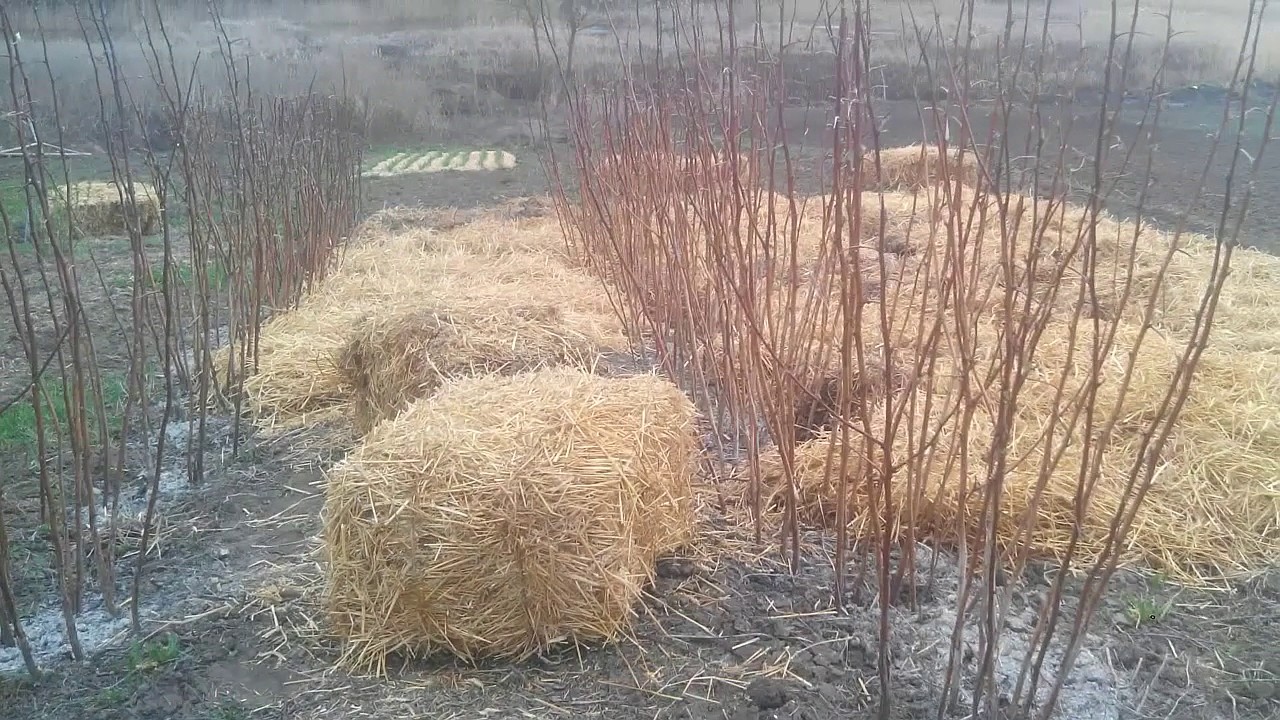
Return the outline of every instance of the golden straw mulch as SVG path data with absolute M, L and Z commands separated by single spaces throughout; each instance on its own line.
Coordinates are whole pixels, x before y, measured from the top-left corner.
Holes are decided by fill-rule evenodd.
M 377 422 L 397 414 L 412 401 L 429 394 L 448 379 L 481 374 L 510 374 L 563 364 L 588 370 L 596 368 L 602 353 L 594 339 L 566 324 L 555 306 L 528 306 L 464 312 L 426 308 L 373 316 L 359 327 L 336 361 L 354 392 L 352 409 L 356 432 L 367 433 Z
M 694 522 L 692 481 L 699 455 L 695 408 L 676 386 L 653 375 L 608 379 L 563 367 L 507 377 L 487 376 L 453 382 L 377 427 L 329 475 L 323 519 L 327 566 L 326 604 L 334 629 L 347 640 L 343 665 L 382 674 L 389 653 L 420 655 L 446 650 L 468 660 L 483 656 L 524 657 L 564 641 L 613 640 L 626 630 L 643 585 L 652 577 L 656 558 L 691 540 Z
M 340 355 L 362 327 L 375 317 L 398 317 L 426 307 L 460 317 L 513 319 L 514 325 L 488 322 L 473 326 L 469 342 L 478 343 L 482 333 L 491 333 L 485 343 L 512 342 L 520 330 L 535 321 L 518 317 L 519 310 L 538 304 L 555 308 L 557 332 L 571 333 L 603 351 L 628 347 L 608 299 L 595 279 L 563 264 L 558 222 L 545 218 L 521 221 L 483 218 L 443 232 L 404 229 L 390 236 L 374 231 L 360 233 L 361 241 L 345 253 L 338 268 L 293 310 L 275 317 L 261 330 L 259 366 L 245 383 L 251 409 L 260 424 L 305 424 L 316 416 L 344 410 L 355 398 L 355 389 L 339 363 Z
M 879 295 L 883 291 L 896 364 L 939 363 L 933 372 L 945 393 L 959 360 L 955 316 L 969 317 L 978 366 L 987 369 L 1001 352 L 1001 303 L 1007 290 L 1015 296 L 1015 316 L 1029 290 L 1033 307 L 1050 303 L 1057 320 L 1040 342 L 1036 375 L 1021 399 L 1013 450 L 1023 460 L 1008 472 L 1001 533 L 1007 543 L 1031 501 L 1037 473 L 1032 459 L 1043 452 L 1045 428 L 1060 413 L 1048 389 L 1066 362 L 1067 329 L 1060 319 L 1082 309 L 1087 322 L 1120 323 L 1118 345 L 1108 353 L 1099 403 L 1103 411 L 1116 407 L 1118 378 L 1151 305 L 1150 328 L 1138 354 L 1134 379 L 1100 470 L 1094 502 L 1084 512 L 1084 556 L 1096 556 L 1136 454 L 1137 430 L 1152 419 L 1173 375 L 1212 270 L 1216 246 L 1212 239 L 1188 233 L 1177 237 L 1148 223 L 1123 220 L 1103 211 L 1095 219 L 1086 207 L 1021 195 L 973 195 L 982 180 L 972 152 L 957 166 L 962 193 L 957 197 L 939 188 L 941 158 L 937 149 L 914 146 L 882 151 L 882 175 L 864 165 L 878 192 L 863 192 L 861 233 L 840 239 L 848 258 L 857 258 L 863 267 L 863 326 L 857 335 L 874 360 L 883 356 Z M 1211 343 L 1150 495 L 1138 512 L 1125 561 L 1147 561 L 1187 577 L 1243 574 L 1280 550 L 1275 425 L 1280 409 L 1275 365 L 1280 354 L 1280 258 L 1239 248 L 1217 309 Z M 837 357 L 843 325 L 834 242 L 823 216 L 831 206 L 824 197 L 797 198 L 798 229 L 785 226 L 791 200 L 777 195 L 764 202 L 783 225 L 771 232 L 774 267 L 750 267 L 756 279 L 771 278 L 772 303 L 743 308 L 778 346 L 787 365 L 766 368 L 779 383 L 786 374 L 826 395 L 839 373 Z M 1058 555 L 1074 527 L 1077 436 L 1044 492 L 1032 542 L 1038 553 Z M 916 521 L 953 536 L 972 500 L 953 494 L 941 481 L 955 482 L 956 469 L 939 466 L 921 469 L 919 504 L 909 509 Z M 812 504 L 810 518 L 832 520 L 832 487 L 804 475 L 804 468 L 822 470 L 826 456 L 825 440 L 801 445 L 801 501 Z M 684 264 L 698 288 L 716 289 L 714 246 L 695 237 Z M 707 337 L 706 367 L 734 383 L 732 354 L 742 352 L 742 338 Z M 965 443 L 981 446 L 992 438 L 991 402 L 984 402 Z M 942 320 L 942 347 L 926 351 L 916 330 Z M 1077 354 L 1069 383 L 1077 391 L 1086 380 Z M 1089 242 L 1096 248 L 1097 265 L 1086 274 L 1083 257 Z M 765 226 L 755 218 L 740 233 L 749 242 Z M 973 380 L 995 394 L 994 377 L 974 373 Z M 799 423 L 802 435 L 831 426 L 831 422 Z M 777 456 L 765 457 L 766 473 L 781 474 Z M 799 294 L 796 306 L 786 306 L 785 293 L 793 283 Z M 941 281 L 963 277 L 958 298 Z M 942 453 L 954 453 L 952 434 L 944 428 Z M 677 201 L 665 211 L 698 217 Z M 1155 280 L 1167 257 L 1170 269 L 1161 286 Z M 1096 299 L 1081 292 L 1090 277 L 1096 286 Z M 935 420 L 910 416 L 908 422 L 920 428 Z M 969 481 L 983 477 L 977 455 Z M 641 238 L 650 231 L 642 223 L 629 230 Z M 796 393 L 800 412 L 807 410 L 806 393 Z M 683 201 L 696 207 L 700 195 Z
M 1186 406 L 1159 461 L 1156 476 L 1120 552 L 1122 563 L 1144 563 L 1188 583 L 1209 583 L 1247 575 L 1280 555 L 1280 356 L 1268 353 L 1226 352 L 1212 347 L 1203 357 Z M 1062 323 L 1051 326 L 1037 347 L 1037 367 L 1018 400 L 1000 510 L 999 539 L 1008 554 L 1029 546 L 1035 555 L 1061 558 L 1075 531 L 1080 533 L 1077 562 L 1093 562 L 1103 550 L 1146 430 L 1174 376 L 1183 345 L 1149 331 L 1138 348 L 1128 390 L 1121 404 L 1118 388 L 1131 350 L 1137 343 L 1136 330 L 1122 325 L 1115 345 L 1104 358 L 1093 434 L 1098 434 L 1116 410 L 1117 423 L 1093 480 L 1092 500 L 1077 519 L 1077 480 L 1080 476 L 1082 421 L 1072 429 L 1063 425 L 1071 410 L 1084 401 L 1056 399 L 1055 386 L 1064 369 L 1069 368 L 1066 397 L 1078 396 L 1089 381 L 1091 328 L 1087 322 L 1081 326 L 1074 356 L 1068 365 L 1068 330 Z M 899 470 L 894 480 L 899 501 L 894 522 L 899 529 L 909 523 L 919 533 L 954 542 L 960 532 L 976 532 L 987 468 L 985 455 L 994 428 L 994 410 L 980 404 L 966 439 L 958 432 L 959 418 L 939 419 L 950 387 L 942 378 L 934 393 L 932 418 L 919 414 L 924 399 L 918 397 L 892 444 L 898 462 L 921 450 L 920 437 L 940 431 L 938 444 L 920 454 L 921 463 Z M 824 471 L 832 440 L 827 433 L 796 447 L 796 480 L 801 520 L 818 527 L 834 526 L 837 484 Z M 870 532 L 865 478 L 860 473 L 863 443 L 857 435 L 850 448 L 848 519 L 855 533 Z M 774 511 L 783 509 L 782 463 L 775 448 L 762 457 L 763 485 L 770 490 Z M 1047 450 L 1057 451 L 1067 436 L 1071 441 L 1054 469 L 1044 477 L 1039 468 Z M 967 448 L 970 472 L 961 479 L 957 460 Z M 883 435 L 883 405 L 873 423 L 873 431 Z M 1030 538 L 1018 539 L 1018 526 L 1030 521 Z M 917 439 L 908 446 L 906 426 L 913 427 Z M 994 330 L 988 326 L 981 334 L 994 343 Z M 1031 519 L 1025 515 L 1035 502 L 1039 509 Z M 984 394 L 997 392 L 991 383 Z

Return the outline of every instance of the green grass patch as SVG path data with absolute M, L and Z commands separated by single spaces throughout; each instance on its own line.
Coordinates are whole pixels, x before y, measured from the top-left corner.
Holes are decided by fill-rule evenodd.
M 144 673 L 160 668 L 176 661 L 181 656 L 181 648 L 178 638 L 175 634 L 169 633 L 162 638 L 141 642 L 136 641 L 132 644 L 126 657 L 127 666 L 130 673 Z
M 44 179 L 49 195 L 50 208 L 56 224 L 66 228 L 65 209 L 59 209 L 59 205 L 65 203 L 68 177 L 72 183 L 96 180 L 107 181 L 111 179 L 111 169 L 109 164 L 98 158 L 71 158 L 67 160 L 65 171 L 59 160 L 55 158 L 46 158 L 48 171 Z M 21 158 L 9 158 L 0 163 L 0 203 L 13 226 L 26 221 L 27 198 L 25 189 L 26 181 L 24 166 Z M 44 222 L 37 209 L 37 223 Z M 64 198 L 60 203 L 59 197 Z
M 205 273 L 205 278 L 211 290 L 220 291 L 226 289 L 229 284 L 229 275 L 223 262 L 216 258 L 206 266 Z M 184 287 L 191 287 L 195 279 L 194 271 L 190 263 L 184 261 L 176 264 L 173 268 L 173 273 L 176 283 Z M 154 287 L 162 286 L 164 279 L 163 267 L 159 264 L 151 266 L 151 282 Z
M 36 445 L 36 410 L 29 395 L 0 414 L 0 451 L 10 451 L 33 450 Z M 61 383 L 46 382 L 42 384 L 40 402 L 41 414 L 45 422 L 46 438 L 52 438 L 57 426 L 65 427 L 67 422 L 66 389 Z M 123 409 L 126 392 L 125 382 L 118 378 L 103 378 L 103 402 L 107 416 L 106 421 L 109 427 L 116 425 Z M 91 427 L 97 424 L 98 418 L 93 415 L 95 408 L 89 407 L 89 422 Z
M 208 720 L 248 720 L 250 716 L 249 712 L 245 709 L 231 700 L 227 700 L 209 712 L 207 716 Z
M 125 673 L 114 685 L 101 689 L 87 701 L 88 706 L 101 711 L 121 710 L 133 700 L 144 683 L 144 676 L 175 662 L 180 658 L 182 653 L 180 644 L 176 635 L 169 633 L 159 638 L 142 642 L 134 641 L 124 657 Z
M 367 149 L 364 155 L 364 171 L 370 170 L 379 163 L 399 155 L 410 155 L 414 157 L 419 157 L 429 153 L 442 154 L 448 157 L 466 156 L 475 149 L 458 146 L 441 145 L 412 146 L 396 144 L 374 145 Z
M 96 709 L 103 710 L 108 710 L 122 706 L 130 700 L 131 690 L 120 685 L 116 685 L 102 690 L 97 693 L 90 702 L 90 706 Z

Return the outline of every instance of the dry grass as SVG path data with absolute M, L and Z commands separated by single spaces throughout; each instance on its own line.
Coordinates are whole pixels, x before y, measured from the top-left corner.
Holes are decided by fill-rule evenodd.
M 337 357 L 337 366 L 354 393 L 352 405 L 353 423 L 358 433 L 368 432 L 377 422 L 397 414 L 412 401 L 430 394 L 448 379 L 481 374 L 511 374 L 560 364 L 592 370 L 600 359 L 601 349 L 592 338 L 568 325 L 554 305 L 528 305 L 458 313 L 425 308 L 409 310 L 399 314 L 378 313 L 361 325 Z
M 335 629 L 348 640 L 344 664 L 381 673 L 390 652 L 417 655 L 446 650 L 468 659 L 483 656 L 524 657 L 566 640 L 589 642 L 615 638 L 626 629 L 643 585 L 652 575 L 655 559 L 692 538 L 692 481 L 698 454 L 694 407 L 674 385 L 653 376 L 607 379 L 567 369 L 552 369 L 509 378 L 487 377 L 457 381 L 375 429 L 330 476 L 324 514 L 324 534 L 328 557 L 327 604 Z
M 777 230 L 762 216 L 740 220 L 735 240 L 772 245 L 754 253 L 760 264 L 734 282 L 751 283 L 764 306 L 748 308 L 675 307 L 711 327 L 723 326 L 717 313 L 738 312 L 758 323 L 764 337 L 763 362 L 772 383 L 790 383 L 800 441 L 797 465 L 802 518 L 829 527 L 837 510 L 834 479 L 824 476 L 840 362 L 845 307 L 837 262 L 859 263 L 862 287 L 859 337 L 869 370 L 854 385 L 867 388 L 870 408 L 852 408 L 855 416 L 871 415 L 882 433 L 885 397 L 899 397 L 910 376 L 928 372 L 937 389 L 932 418 L 923 416 L 923 400 L 913 405 L 894 443 L 906 442 L 906 427 L 940 434 L 938 446 L 899 473 L 915 502 L 900 509 L 917 528 L 953 542 L 959 527 L 973 531 L 986 472 L 980 450 L 972 447 L 967 477 L 957 478 L 954 415 L 936 416 L 969 400 L 979 404 L 970 438 L 992 438 L 995 419 L 993 407 L 1005 329 L 1019 322 L 1001 320 L 1005 290 L 1032 295 L 1057 318 L 1037 344 L 1035 371 L 1020 400 L 1012 451 L 1017 460 L 1006 478 L 1000 534 L 1009 549 L 1030 545 L 1039 554 L 1060 557 L 1075 528 L 1081 528 L 1086 559 L 1100 555 L 1146 424 L 1154 418 L 1189 334 L 1213 263 L 1213 240 L 1189 235 L 1177 239 L 1153 226 L 1031 196 L 973 196 L 980 179 L 971 154 L 941 173 L 939 152 L 915 146 L 882 151 L 880 186 L 898 189 L 864 193 L 842 207 L 846 235 L 838 246 L 830 236 L 832 203 L 823 197 L 799 198 L 794 228 L 787 223 L 789 198 L 771 198 Z M 1125 561 L 1150 563 L 1186 580 L 1199 581 L 1246 573 L 1280 550 L 1275 431 L 1262 417 L 1280 417 L 1280 395 L 1274 375 L 1280 344 L 1280 259 L 1259 252 L 1237 250 L 1234 274 L 1221 294 L 1213 342 L 1156 484 L 1137 516 Z M 644 221 L 615 227 L 650 293 L 669 292 L 697 303 L 715 288 L 718 240 L 700 222 L 701 187 L 717 187 L 700 175 L 717 171 L 655 155 L 644 169 L 606 163 L 597 177 L 624 190 L 623 172 L 653 172 L 657 188 L 681 188 L 654 200 L 652 212 L 668 214 L 662 227 L 689 227 L 678 268 L 697 291 L 689 293 L 663 269 L 644 262 L 644 249 L 663 242 Z M 1117 424 L 1098 474 L 1095 501 L 1075 518 L 1081 429 L 1058 424 L 1086 401 L 1088 341 L 1070 354 L 1066 321 L 1083 301 L 1085 324 L 1120 322 L 1114 346 L 1106 351 L 1096 428 L 1116 409 Z M 709 376 L 739 382 L 730 360 L 750 345 L 747 337 L 701 336 Z M 864 447 L 856 435 L 848 450 L 853 460 L 850 518 L 857 531 L 867 527 L 865 483 L 857 470 Z M 1043 489 L 1042 514 L 1024 519 L 1040 476 L 1038 461 L 1067 437 L 1073 439 Z M 781 510 L 781 458 L 776 453 L 763 460 L 772 508 Z M 1085 269 L 1082 246 L 1097 247 L 1096 300 L 1079 296 Z M 968 353 L 977 361 L 965 397 L 958 397 L 957 367 Z M 1122 404 L 1117 389 L 1130 352 L 1136 352 L 1135 375 Z M 980 319 L 963 350 L 954 325 L 956 315 Z M 1068 392 L 1057 400 L 1050 389 L 1070 363 Z M 940 281 L 944 276 L 960 284 L 962 309 Z M 1135 350 L 1148 303 L 1152 303 L 1151 328 Z M 922 345 L 936 321 L 944 330 L 938 345 Z M 959 179 L 960 195 L 942 192 L 938 181 Z M 1024 520 L 1034 529 L 1030 543 L 1017 538 Z M 887 348 L 892 350 L 896 366 L 884 383 Z M 889 332 L 882 330 L 881 305 L 888 306 Z M 1156 281 L 1167 256 L 1171 267 L 1160 285 Z M 858 233 L 848 231 L 856 213 L 861 214 Z
M 68 188 L 68 204 L 71 210 L 76 230 L 81 236 L 94 237 L 128 234 L 126 211 L 129 201 L 126 195 L 123 200 L 120 186 L 114 182 L 87 181 L 73 184 Z M 154 233 L 159 226 L 160 216 L 159 201 L 152 187 L 143 182 L 134 182 L 132 187 L 136 199 L 133 205 L 143 235 Z
M 519 316 L 531 306 L 544 306 L 559 316 L 554 332 L 565 337 L 572 336 L 580 348 L 623 349 L 628 345 L 596 280 L 563 265 L 560 252 L 560 229 L 554 220 L 541 219 L 513 222 L 488 217 L 441 233 L 410 229 L 384 236 L 382 219 L 372 220 L 358 236 L 357 245 L 347 252 L 338 269 L 295 310 L 277 316 L 262 330 L 258 370 L 245 381 L 251 409 L 261 424 L 306 423 L 313 414 L 345 411 L 356 398 L 356 387 L 340 361 L 343 352 L 373 318 L 396 318 L 427 309 L 470 320 L 466 330 L 450 347 L 463 355 L 457 358 L 432 358 L 439 366 L 455 367 L 498 364 L 518 349 L 531 320 Z M 495 352 L 487 361 L 474 353 Z

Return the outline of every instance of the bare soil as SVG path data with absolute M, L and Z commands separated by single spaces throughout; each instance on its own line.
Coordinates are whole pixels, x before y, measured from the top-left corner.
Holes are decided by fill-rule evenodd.
M 132 641 L 96 607 L 81 622 L 87 637 L 98 638 L 90 661 L 72 664 L 59 649 L 50 577 L 24 577 L 22 591 L 33 632 L 54 638 L 42 660 L 50 672 L 37 684 L 24 679 L 9 648 L 0 648 L 0 696 L 7 718 L 166 718 L 512 718 L 545 717 L 656 718 L 838 718 L 870 716 L 877 700 L 877 607 L 869 587 L 856 581 L 839 611 L 825 538 L 809 537 L 805 564 L 795 575 L 772 554 L 752 559 L 734 552 L 712 563 L 704 553 L 664 560 L 630 639 L 609 647 L 579 649 L 522 663 L 468 667 L 444 661 L 396 666 L 390 679 L 372 680 L 333 670 L 338 648 L 325 633 L 317 602 L 316 538 L 325 460 L 251 437 L 241 457 L 229 459 L 230 423 L 220 423 L 207 450 L 214 470 L 206 485 L 189 491 L 175 485 L 166 501 L 160 554 L 150 564 L 144 589 L 147 638 Z M 1226 592 L 1192 591 L 1145 574 L 1124 573 L 1114 581 L 1065 690 L 1060 718 L 1275 718 L 1280 706 L 1280 568 Z M 935 558 L 935 570 L 910 577 L 891 612 L 898 619 L 891 647 L 896 719 L 934 717 L 954 609 L 956 567 L 947 552 L 921 549 L 921 558 Z M 422 221 L 448 226 L 494 206 L 513 214 L 546 213 L 545 183 L 530 146 L 521 146 L 513 129 L 490 125 L 470 132 L 502 134 L 520 162 L 515 170 L 367 179 L 368 210 L 390 205 L 423 207 Z M 1173 125 L 1159 136 L 1149 215 L 1182 209 L 1186 180 L 1205 155 L 1202 129 Z M 1039 567 L 1022 578 L 1010 578 L 1010 638 L 999 658 L 1000 694 L 1009 691 L 1007 671 L 1019 663 L 1052 570 Z M 1280 183 L 1280 165 L 1271 161 L 1263 170 L 1248 236 L 1276 251 L 1278 195 L 1261 191 Z M 919 137 L 912 105 L 889 105 L 901 119 L 888 122 L 886 145 Z M 795 112 L 787 128 L 815 148 L 825 121 Z M 728 542 L 737 533 L 712 513 L 703 521 L 707 543 Z M 0 475 L 17 478 L 22 466 L 5 460 Z M 1205 210 L 1195 220 L 1212 228 L 1213 213 Z M 965 665 L 971 673 L 978 662 L 970 653 Z M 31 548 L 41 544 L 29 525 Z

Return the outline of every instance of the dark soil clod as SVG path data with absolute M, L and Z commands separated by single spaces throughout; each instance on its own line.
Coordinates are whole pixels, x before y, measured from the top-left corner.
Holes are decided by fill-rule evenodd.
M 790 700 L 789 688 L 781 681 L 769 678 L 757 678 L 746 689 L 747 695 L 756 708 L 763 710 L 774 710 L 782 707 Z

